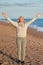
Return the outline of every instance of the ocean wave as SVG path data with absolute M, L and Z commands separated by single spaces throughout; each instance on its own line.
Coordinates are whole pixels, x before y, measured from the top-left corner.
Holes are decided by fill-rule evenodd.
M 36 29 L 38 31 L 39 31 L 43 32 L 43 27 L 40 27 L 36 25 L 32 25 L 29 27 Z

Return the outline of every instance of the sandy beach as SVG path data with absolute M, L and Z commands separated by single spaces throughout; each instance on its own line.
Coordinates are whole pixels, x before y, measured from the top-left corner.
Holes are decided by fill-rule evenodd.
M 16 60 L 18 57 L 17 52 L 18 50 L 16 44 L 16 28 L 9 23 L 1 22 L 0 20 L 0 65 L 18 65 L 16 61 Z M 32 65 L 38 65 L 40 62 L 40 65 L 43 63 L 43 33 L 41 32 L 36 31 L 35 29 L 29 28 L 28 27 L 27 34 L 27 39 L 26 52 L 25 62 L 29 62 L 29 63 L 25 63 L 25 65 L 28 65 L 30 62 Z

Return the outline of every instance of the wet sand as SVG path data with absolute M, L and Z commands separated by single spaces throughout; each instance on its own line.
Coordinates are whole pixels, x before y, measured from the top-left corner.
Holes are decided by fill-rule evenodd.
M 16 44 L 16 28 L 10 24 L 6 23 L 4 23 L 0 21 L 0 65 L 18 65 L 16 61 L 16 60 L 18 57 L 17 52 L 18 50 Z M 36 31 L 35 29 L 29 28 L 28 27 L 27 34 L 27 40 L 26 53 L 25 62 L 29 62 L 33 65 L 38 65 L 38 63 L 42 64 L 43 62 L 43 33 L 41 32 Z M 28 65 L 28 63 L 24 64 L 27 65 Z

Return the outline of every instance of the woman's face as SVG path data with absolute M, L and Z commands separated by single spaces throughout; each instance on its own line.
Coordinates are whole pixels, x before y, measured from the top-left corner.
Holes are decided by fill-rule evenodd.
M 20 23 L 24 22 L 24 18 L 22 17 L 20 17 L 19 20 Z

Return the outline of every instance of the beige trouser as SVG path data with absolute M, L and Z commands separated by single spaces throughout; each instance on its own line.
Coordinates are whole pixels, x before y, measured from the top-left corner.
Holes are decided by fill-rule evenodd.
M 18 59 L 24 61 L 25 57 L 25 53 L 26 45 L 26 38 L 22 38 L 18 37 L 16 41 L 17 41 L 16 44 L 17 44 L 18 52 Z

